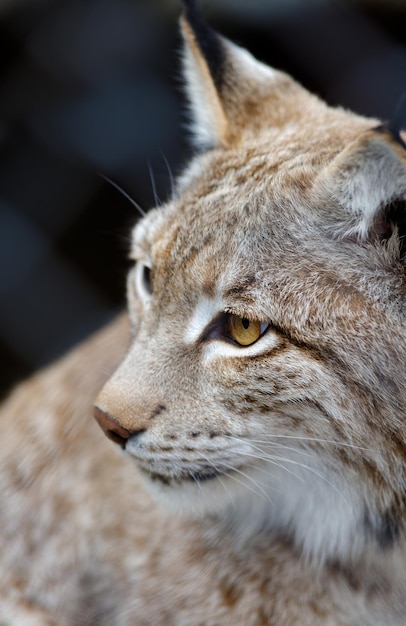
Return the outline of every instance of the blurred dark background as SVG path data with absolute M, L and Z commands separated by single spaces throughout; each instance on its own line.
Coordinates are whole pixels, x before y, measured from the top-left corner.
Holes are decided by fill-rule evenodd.
M 145 210 L 165 199 L 170 191 L 170 169 L 176 177 L 188 157 L 183 100 L 179 72 L 178 0 L 0 0 L 0 395 L 13 383 L 51 360 L 116 314 L 124 305 L 126 262 L 129 229 L 138 217 L 135 208 L 100 175 L 108 176 L 124 188 Z M 265 61 L 288 72 L 332 104 L 339 104 L 366 115 L 389 118 L 406 84 L 406 0 L 201 0 L 202 10 L 212 25 Z

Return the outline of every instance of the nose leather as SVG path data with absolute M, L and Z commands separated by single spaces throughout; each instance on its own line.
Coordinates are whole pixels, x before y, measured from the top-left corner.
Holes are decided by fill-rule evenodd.
M 128 430 L 121 425 L 116 418 L 103 409 L 98 406 L 94 406 L 93 413 L 94 417 L 107 437 L 119 445 L 124 448 L 129 437 L 134 433 Z

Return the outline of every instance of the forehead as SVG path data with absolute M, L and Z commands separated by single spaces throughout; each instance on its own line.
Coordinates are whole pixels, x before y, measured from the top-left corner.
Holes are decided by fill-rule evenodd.
M 278 159 L 267 150 L 255 148 L 244 151 L 212 154 L 198 157 L 180 180 L 178 196 L 169 204 L 153 211 L 133 232 L 133 249 L 141 247 L 148 249 L 151 255 L 181 260 L 195 255 L 205 248 L 210 248 L 221 257 L 232 252 L 243 252 L 247 243 L 260 245 L 265 238 L 275 236 L 277 232 L 289 230 L 298 214 L 303 222 L 301 207 L 305 202 L 306 192 L 317 168 L 310 158 L 299 154 L 282 155 Z
M 299 260 L 303 264 L 306 259 L 316 263 L 321 251 L 318 239 L 320 235 L 318 209 L 312 198 L 312 188 L 319 173 L 361 129 L 352 123 L 343 129 L 326 133 L 321 126 L 311 133 L 296 125 L 282 131 L 269 131 L 261 135 L 261 139 L 230 149 L 213 150 L 195 158 L 178 182 L 178 196 L 169 204 L 153 211 L 134 229 L 133 250 L 135 258 L 145 257 L 154 269 L 154 279 L 167 291 L 165 285 L 182 282 L 182 287 L 202 289 L 209 292 L 215 285 L 223 291 L 242 290 L 248 285 L 270 280 L 270 268 L 275 279 L 282 271 L 291 270 Z M 328 263 L 328 257 L 319 261 Z
M 289 219 L 294 217 L 295 211 L 285 221 L 286 207 L 295 203 L 300 210 L 301 199 L 309 189 L 317 173 L 371 123 L 345 111 L 323 108 L 311 125 L 299 118 L 282 128 L 271 128 L 264 123 L 257 135 L 248 139 L 244 138 L 236 147 L 227 149 L 216 149 L 194 158 L 178 181 L 178 195 L 169 206 L 152 212 L 134 233 L 133 245 L 150 247 L 155 234 L 161 238 L 164 230 L 177 223 L 179 236 L 187 229 L 189 235 L 182 244 L 202 236 L 202 229 L 213 231 L 219 244 L 223 243 L 221 235 L 226 228 L 229 236 L 238 234 L 238 225 L 243 226 L 249 215 L 251 225 L 269 210 L 279 213 L 278 221 L 289 225 Z
M 306 225 L 312 222 L 314 215 L 310 193 L 314 180 L 324 167 L 371 123 L 345 111 L 330 109 L 323 107 L 310 125 L 299 117 L 284 127 L 273 128 L 264 123 L 254 137 L 244 138 L 233 148 L 213 150 L 194 158 L 179 181 L 177 197 L 168 205 L 154 211 L 134 230 L 133 243 L 134 256 L 138 257 L 146 251 L 147 255 L 159 256 L 163 253 L 167 261 L 182 263 L 204 250 L 206 259 L 209 248 L 219 261 L 233 253 L 243 258 L 247 242 L 252 246 L 266 239 L 271 244 L 282 237 L 287 238 L 299 228 L 302 232 L 302 238 L 306 236 Z M 251 249 L 251 257 L 255 256 L 256 249 Z
M 269 270 L 280 254 L 296 248 L 293 244 L 300 222 L 301 238 L 305 229 L 303 181 L 297 179 L 306 175 L 303 165 L 292 160 L 289 168 L 277 169 L 266 155 L 255 153 L 249 164 L 246 158 L 239 160 L 232 154 L 226 162 L 223 156 L 217 160 L 203 158 L 196 173 L 181 182 L 182 190 L 178 198 L 166 206 L 155 210 L 134 230 L 134 252 L 142 248 L 149 263 L 153 267 L 156 292 L 167 304 L 175 298 L 178 292 L 193 301 L 197 294 L 204 294 L 210 298 L 221 296 L 224 304 L 237 309 L 240 304 L 247 312 L 254 305 L 256 288 L 265 281 L 269 282 Z

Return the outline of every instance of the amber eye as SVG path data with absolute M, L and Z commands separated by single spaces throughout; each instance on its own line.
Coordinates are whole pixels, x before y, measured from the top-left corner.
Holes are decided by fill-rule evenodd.
M 258 321 L 253 321 L 244 317 L 240 317 L 236 315 L 230 314 L 228 322 L 229 326 L 229 332 L 232 339 L 242 346 L 247 346 L 252 344 L 257 341 L 266 329 L 269 324 L 264 324 Z

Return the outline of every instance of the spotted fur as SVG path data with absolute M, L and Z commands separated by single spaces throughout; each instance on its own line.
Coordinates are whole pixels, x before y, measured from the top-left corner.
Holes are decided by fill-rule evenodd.
M 131 338 L 128 344 L 126 323 L 122 319 L 60 362 L 18 388 L 4 405 L 0 487 L 5 505 L 0 512 L 0 621 L 5 624 L 114 625 L 375 626 L 400 626 L 406 622 L 405 262 L 403 241 L 406 194 L 406 153 L 400 136 L 378 122 L 329 107 L 284 74 L 258 63 L 251 55 L 207 28 L 190 2 L 182 25 L 185 41 L 185 74 L 198 152 L 178 182 L 176 195 L 166 205 L 151 211 L 133 230 L 128 295 Z M 250 345 L 240 346 L 229 329 L 230 315 L 260 322 L 260 337 Z M 88 416 L 90 404 L 113 367 L 118 367 L 97 396 L 95 415 L 106 435 L 121 446 L 108 443 Z

